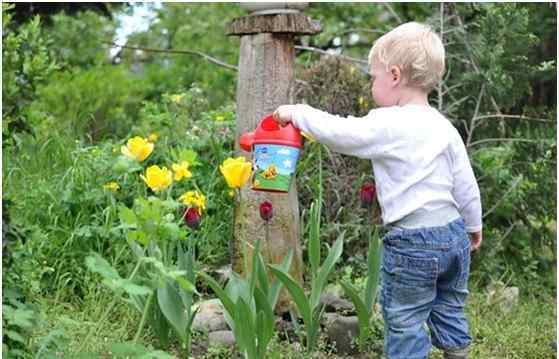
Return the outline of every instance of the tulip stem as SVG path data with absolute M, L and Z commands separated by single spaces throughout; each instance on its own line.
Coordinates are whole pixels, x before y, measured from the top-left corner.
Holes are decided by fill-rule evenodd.
M 147 299 L 141 319 L 138 329 L 133 340 L 133 343 L 137 343 L 138 340 L 140 336 L 146 321 L 149 310 L 154 294 L 153 290 Z
M 239 214 L 238 218 L 239 222 L 239 238 L 242 243 L 243 268 L 243 275 L 248 276 L 248 263 L 247 242 L 245 237 L 244 228 L 244 220 L 245 222 L 244 213 L 244 208 L 245 204 L 243 202 L 241 189 L 237 187 L 237 191 L 239 202 Z

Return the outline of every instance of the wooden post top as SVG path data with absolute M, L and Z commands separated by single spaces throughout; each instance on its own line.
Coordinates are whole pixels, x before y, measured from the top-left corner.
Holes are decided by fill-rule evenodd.
M 311 19 L 302 13 L 283 13 L 285 14 L 262 15 L 250 15 L 237 18 L 233 20 L 228 26 L 227 35 L 234 35 L 239 36 L 260 33 L 289 33 L 301 35 L 310 35 L 318 33 L 322 31 L 320 23 Z

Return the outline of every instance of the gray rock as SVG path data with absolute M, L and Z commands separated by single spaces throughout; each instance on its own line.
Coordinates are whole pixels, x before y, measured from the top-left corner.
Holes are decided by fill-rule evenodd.
M 199 331 L 209 332 L 229 329 L 223 313 L 224 310 L 221 303 L 218 299 L 212 299 L 197 303 L 192 309 L 199 308 L 198 312 L 194 318 L 192 325 L 192 330 Z
M 231 347 L 235 345 L 235 339 L 232 331 L 226 330 L 222 330 L 218 331 L 210 332 L 208 336 L 208 347 L 219 346 Z
M 192 330 L 206 332 L 210 332 L 229 329 L 227 323 L 223 314 L 217 313 L 198 313 L 194 318 L 192 325 Z
M 503 313 L 506 314 L 510 313 L 519 301 L 519 287 L 507 287 L 503 282 L 497 281 L 488 285 L 486 290 L 487 294 L 487 302 L 488 306 L 494 306 Z
M 341 285 L 337 283 L 331 283 L 327 285 L 324 290 L 323 293 L 329 293 L 334 295 L 338 297 L 340 297 L 344 296 L 344 291 Z
M 320 298 L 320 303 L 325 305 L 325 312 L 353 311 L 353 307 L 352 303 L 335 295 L 331 293 L 323 293 Z
M 338 315 L 334 317 L 330 317 L 328 321 L 329 322 L 326 331 L 329 341 L 333 342 L 336 348 L 338 354 L 344 355 L 349 354 L 354 350 L 354 342 L 357 340 L 359 332 L 358 318 L 356 316 L 346 317 Z
M 510 313 L 514 307 L 515 307 L 519 300 L 519 287 L 508 287 L 503 290 L 501 297 L 500 304 L 500 308 L 503 313 Z

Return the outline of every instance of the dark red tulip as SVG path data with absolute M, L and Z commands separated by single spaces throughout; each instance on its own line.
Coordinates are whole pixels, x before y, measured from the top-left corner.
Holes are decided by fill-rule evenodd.
M 360 195 L 361 203 L 362 207 L 366 208 L 370 208 L 372 205 L 374 201 L 376 194 L 376 189 L 373 183 L 364 183 L 361 188 L 360 191 Z
M 187 209 L 184 213 L 183 218 L 186 225 L 190 228 L 194 230 L 198 229 L 201 221 L 201 216 L 197 208 L 192 207 Z
M 266 200 L 260 204 L 260 215 L 263 220 L 268 221 L 273 217 L 273 207 L 271 202 Z

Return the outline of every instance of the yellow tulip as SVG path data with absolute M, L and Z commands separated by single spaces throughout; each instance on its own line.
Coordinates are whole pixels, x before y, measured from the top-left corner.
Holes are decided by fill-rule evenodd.
M 171 101 L 172 101 L 177 104 L 180 104 L 185 95 L 186 94 L 175 94 L 170 96 Z
M 229 158 L 224 161 L 220 167 L 221 172 L 225 178 L 229 187 L 232 188 L 239 188 L 243 186 L 249 179 L 252 173 L 252 164 L 246 161 L 244 157 L 241 156 L 236 158 Z
M 103 185 L 103 187 L 104 189 L 113 191 L 114 192 L 118 191 L 120 188 L 119 184 L 116 182 L 109 182 Z
M 192 173 L 189 170 L 189 163 L 186 161 L 184 161 L 179 164 L 172 164 L 172 168 L 174 172 L 175 176 L 174 179 L 175 181 L 179 181 L 183 179 L 184 178 L 188 178 L 192 177 Z
M 157 133 L 152 133 L 148 136 L 148 140 L 151 142 L 156 142 L 158 138 L 158 137 Z
M 201 211 L 205 210 L 205 202 L 206 198 L 203 194 L 198 191 L 188 191 L 179 197 L 179 199 L 184 205 L 189 206 L 193 206 L 197 208 Z
M 145 176 L 141 175 L 140 176 L 145 183 L 155 192 L 157 192 L 166 188 L 171 185 L 173 176 L 171 171 L 169 171 L 166 167 L 160 168 L 156 165 L 154 165 L 147 168 Z
M 130 158 L 141 162 L 147 158 L 152 152 L 155 145 L 144 138 L 137 136 L 136 137 L 129 139 L 126 146 L 121 146 L 121 153 Z

